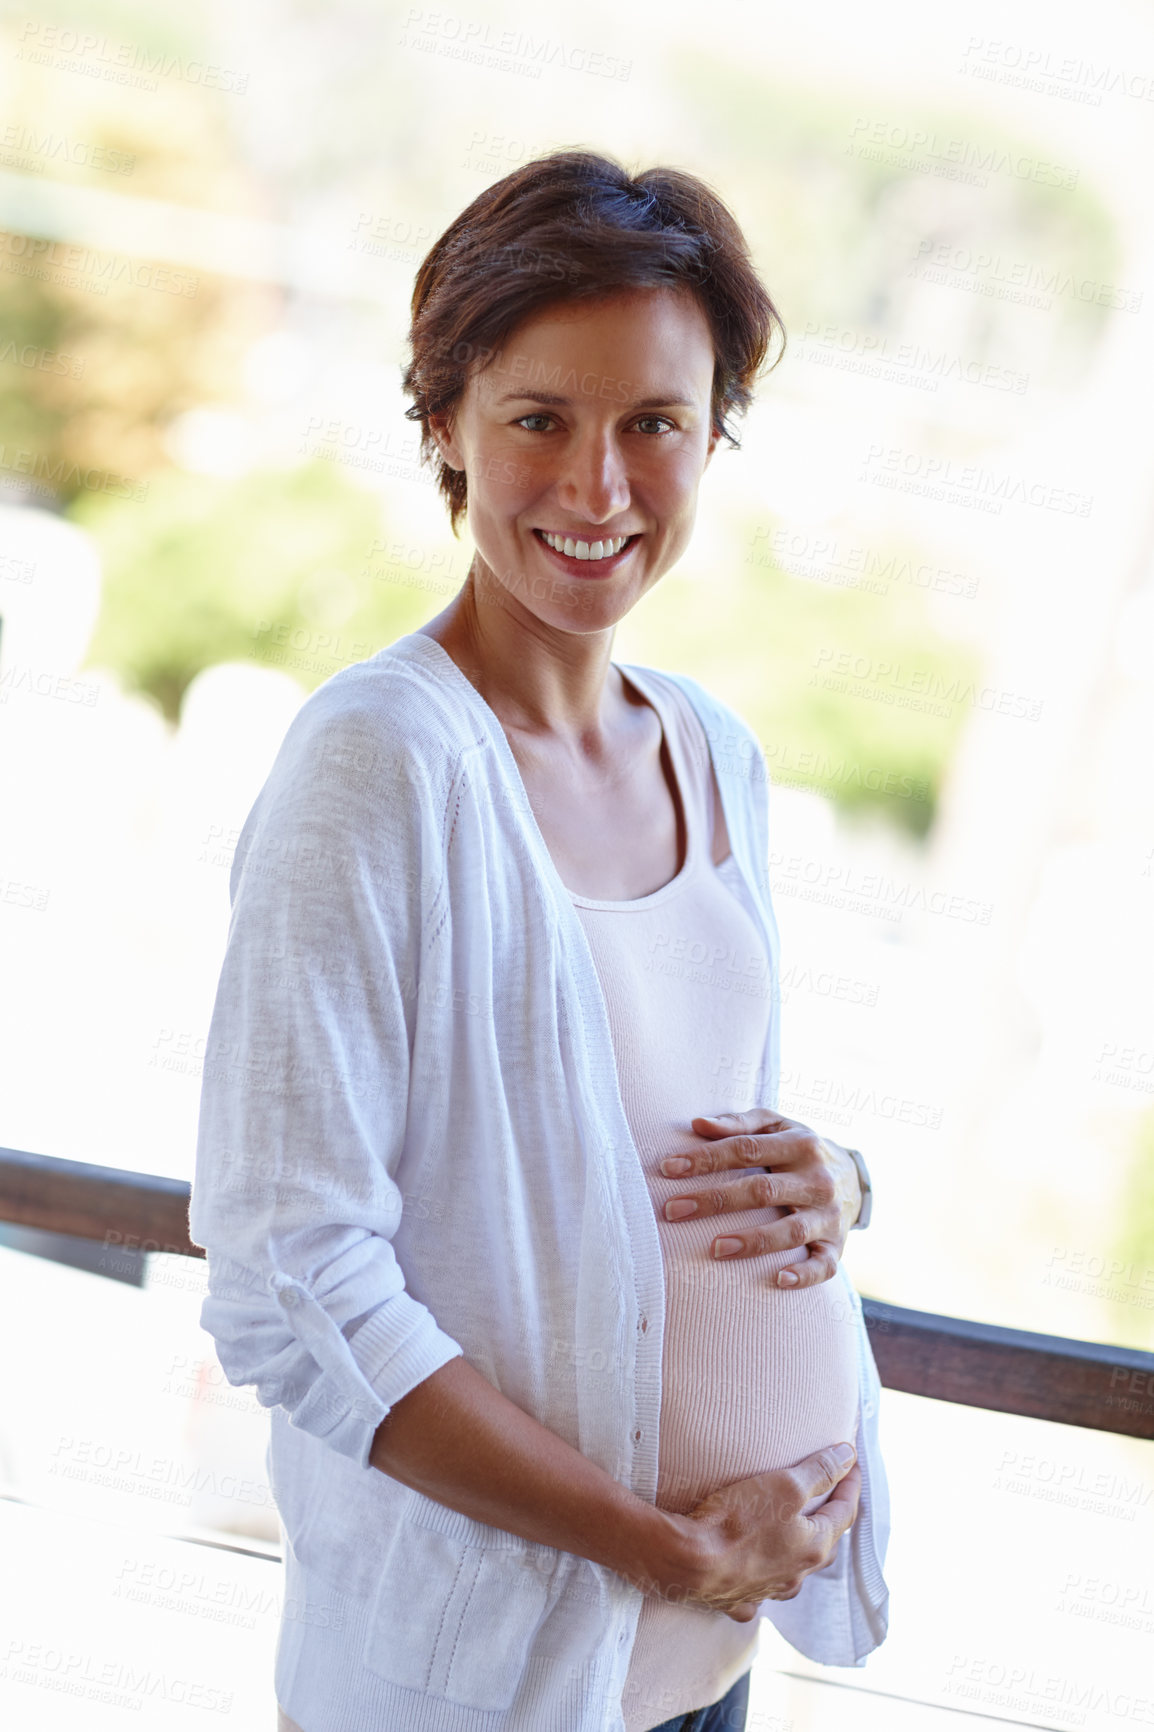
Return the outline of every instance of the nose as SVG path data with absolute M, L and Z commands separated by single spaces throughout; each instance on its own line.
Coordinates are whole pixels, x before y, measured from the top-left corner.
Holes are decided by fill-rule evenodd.
M 557 484 L 558 503 L 566 512 L 591 524 L 606 522 L 628 508 L 631 496 L 625 460 L 615 433 L 612 429 L 588 429 L 568 442 Z

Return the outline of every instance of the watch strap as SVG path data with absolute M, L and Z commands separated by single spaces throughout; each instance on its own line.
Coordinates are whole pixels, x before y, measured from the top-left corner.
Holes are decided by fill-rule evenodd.
M 857 1171 L 862 1193 L 861 1207 L 858 1219 L 853 1223 L 851 1228 L 865 1229 L 869 1224 L 872 1208 L 872 1188 L 867 1167 L 861 1152 L 853 1147 L 846 1150 L 853 1160 Z

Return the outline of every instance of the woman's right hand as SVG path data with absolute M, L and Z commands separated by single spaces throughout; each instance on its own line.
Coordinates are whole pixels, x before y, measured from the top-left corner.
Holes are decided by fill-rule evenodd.
M 844 1443 L 826 1447 L 791 1467 L 737 1481 L 720 1488 L 680 1520 L 689 1539 L 692 1564 L 678 1571 L 686 1580 L 653 1583 L 647 1590 L 667 1599 L 722 1611 L 737 1622 L 752 1622 L 762 1599 L 787 1600 L 797 1596 L 806 1577 L 829 1562 L 840 1540 L 857 1516 L 862 1478 L 852 1446 Z M 823 1499 L 810 1515 L 804 1512 Z

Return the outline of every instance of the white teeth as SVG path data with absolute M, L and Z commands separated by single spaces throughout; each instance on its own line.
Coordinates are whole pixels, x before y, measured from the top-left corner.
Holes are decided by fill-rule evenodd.
M 623 536 L 607 540 L 590 543 L 583 540 L 575 540 L 570 537 L 563 537 L 546 532 L 541 532 L 546 543 L 566 556 L 584 560 L 596 560 L 616 555 L 624 546 L 629 537 Z

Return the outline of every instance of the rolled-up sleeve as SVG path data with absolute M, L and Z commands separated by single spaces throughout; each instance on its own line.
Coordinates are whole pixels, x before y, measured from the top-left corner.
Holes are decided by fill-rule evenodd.
M 406 1202 L 399 1181 L 408 1109 L 411 1017 L 419 980 L 424 910 L 437 888 L 440 852 L 433 800 L 388 714 L 360 710 L 337 691 L 321 687 L 296 716 L 239 839 L 231 877 L 232 918 L 206 1045 L 190 1222 L 192 1238 L 208 1252 L 208 1292 L 200 1316 L 231 1384 L 253 1384 L 260 1403 L 284 1408 L 292 1422 L 366 1467 L 374 1432 L 393 1404 L 462 1350 L 408 1291 L 392 1243 Z

